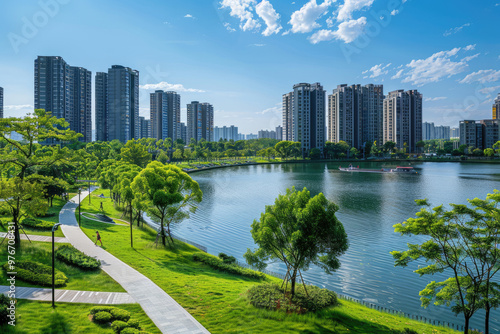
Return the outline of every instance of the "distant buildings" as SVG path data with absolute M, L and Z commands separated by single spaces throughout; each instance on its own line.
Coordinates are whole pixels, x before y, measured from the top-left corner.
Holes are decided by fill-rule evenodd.
M 448 126 L 436 126 L 432 123 L 431 123 L 426 122 L 422 123 L 422 140 L 428 140 L 439 139 L 450 140 L 451 135 L 450 132 L 450 127 Z
M 170 138 L 174 141 L 181 137 L 180 130 L 180 95 L 172 91 L 165 92 L 161 90 L 158 90 L 150 94 L 150 109 L 151 131 L 151 138 L 162 139 Z
M 481 123 L 474 120 L 464 120 L 459 122 L 460 136 L 460 145 L 465 145 L 468 147 L 472 147 L 476 148 L 483 149 L 483 127 Z
M 272 139 L 276 139 L 276 132 L 271 130 L 272 131 L 266 130 L 261 130 L 259 131 L 258 132 L 258 139 L 264 139 L 262 138 Z
M 450 139 L 458 139 L 460 136 L 460 129 L 458 128 L 451 128 L 450 131 Z
M 150 132 L 151 128 L 149 119 L 144 119 L 146 118 L 141 116 L 139 117 L 140 131 L 140 137 L 138 138 L 149 138 L 151 137 Z
M 316 148 L 323 152 L 325 141 L 325 91 L 320 83 L 308 84 L 310 83 L 300 83 L 293 86 L 293 91 L 283 95 L 283 140 L 288 140 L 297 141 L 301 143 L 302 156 L 307 156 L 312 148 Z
M 3 93 L 3 89 L 4 88 L 0 87 L 0 118 L 4 118 L 4 114 L 3 109 L 4 104 L 3 100 L 4 102 Z
M 276 134 L 276 138 L 274 138 L 280 141 L 284 140 L 283 139 L 283 127 L 281 126 L 277 126 L 275 129 Z
M 232 125 L 230 126 L 225 126 L 221 127 L 215 126 L 214 129 L 214 141 L 218 142 L 220 140 L 228 140 L 238 141 L 239 139 L 238 131 L 238 127 Z
M 91 86 L 91 72 L 81 67 L 73 67 L 67 64 L 62 57 L 54 56 L 38 56 L 34 63 L 34 99 L 35 109 L 43 109 L 49 112 L 54 116 L 58 118 L 64 118 L 69 124 L 69 128 L 79 133 L 84 134 L 80 141 L 89 142 L 92 140 L 91 115 L 91 103 L 92 99 Z
M 371 84 L 363 86 L 359 85 L 354 85 L 348 86 L 344 84 L 339 86 L 328 96 L 329 134 L 328 139 L 333 142 L 345 141 L 350 145 L 357 148 L 363 148 L 366 142 L 376 142 L 381 146 L 383 141 L 383 129 L 382 125 L 383 111 L 383 85 L 375 85 Z
M 495 119 L 500 119 L 500 93 L 498 93 L 498 95 L 496 99 L 495 98 L 494 103 L 492 107 L 492 118 Z
M 188 144 L 187 139 L 187 128 L 185 124 L 186 123 L 181 122 L 179 123 L 180 135 L 180 139 L 186 144 Z
M 407 149 L 407 153 L 417 152 L 416 143 L 422 140 L 422 95 L 416 90 L 410 90 L 405 92 L 404 90 L 398 90 L 389 93 L 383 103 L 383 143 L 391 141 L 396 143 L 397 149 Z
M 95 115 L 96 137 L 97 141 L 108 141 L 108 74 L 103 72 L 97 72 L 95 76 Z
M 258 139 L 258 135 L 257 134 L 253 134 L 251 133 L 249 134 L 248 134 L 245 136 L 246 140 L 257 139 Z
M 197 142 L 203 138 L 207 141 L 213 141 L 214 119 L 214 115 L 213 106 L 208 103 L 200 103 L 197 101 L 193 101 L 187 105 L 187 145 L 192 138 Z

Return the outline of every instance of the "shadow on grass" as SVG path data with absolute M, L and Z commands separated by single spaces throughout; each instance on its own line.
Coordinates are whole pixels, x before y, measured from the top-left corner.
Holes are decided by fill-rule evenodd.
M 67 320 L 65 316 L 58 313 L 56 308 L 56 311 L 54 312 L 46 319 L 44 321 L 47 325 L 41 329 L 40 333 L 71 333 L 71 327 Z

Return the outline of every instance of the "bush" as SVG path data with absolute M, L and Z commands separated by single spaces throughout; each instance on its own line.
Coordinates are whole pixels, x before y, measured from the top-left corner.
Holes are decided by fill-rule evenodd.
M 95 270 L 99 269 L 101 265 L 100 261 L 87 255 L 70 245 L 63 245 L 57 249 L 55 254 L 58 259 L 68 264 L 73 265 L 85 270 Z
M 137 334 L 141 333 L 138 329 L 131 327 L 127 327 L 123 329 L 120 333 L 121 334 Z
M 97 323 L 103 324 L 111 322 L 112 318 L 112 316 L 109 312 L 103 311 L 98 311 L 100 312 L 96 312 L 93 316 L 93 321 Z
M 10 298 L 3 294 L 0 294 L 0 325 L 6 324 L 9 320 L 10 319 L 6 317 L 9 315 L 9 312 L 8 308 L 10 305 Z
M 247 277 L 255 279 L 263 279 L 267 276 L 263 273 L 252 270 L 240 267 L 236 265 L 232 265 L 224 263 L 223 260 L 211 255 L 202 252 L 198 252 L 193 254 L 193 259 L 200 262 L 204 263 L 215 269 L 225 272 L 233 274 L 241 275 Z
M 224 253 L 219 253 L 218 257 L 223 260 L 224 263 L 229 264 L 235 264 L 236 262 L 236 258 L 233 256 L 229 256 Z
M 102 311 L 110 313 L 112 309 L 116 308 L 115 307 L 109 306 L 95 306 L 90 309 L 90 314 L 94 315 L 95 314 Z
M 140 328 L 140 324 L 138 320 L 136 319 L 130 319 L 127 323 L 129 327 L 137 328 L 138 329 Z
M 288 312 L 295 312 L 299 313 L 312 312 L 337 304 L 337 297 L 335 293 L 327 289 L 322 289 L 315 286 L 307 286 L 307 295 L 303 286 L 296 287 L 295 296 L 291 300 L 289 290 L 285 295 L 282 289 L 277 284 L 263 284 L 252 287 L 248 292 L 248 297 L 252 305 L 256 307 L 263 308 L 271 310 L 275 310 L 279 309 Z
M 52 267 L 36 262 L 28 260 L 21 260 L 16 263 L 17 277 L 18 279 L 34 284 L 44 286 L 52 286 Z M 65 285 L 68 279 L 64 274 L 64 273 L 56 269 L 55 272 L 55 286 L 59 287 Z M 8 263 L 4 263 L 3 268 L 7 271 L 9 271 L 8 267 Z
M 125 322 L 127 322 L 130 318 L 130 312 L 127 311 L 122 309 L 117 308 L 113 308 L 110 312 L 112 315 L 114 320 L 119 320 Z
M 46 230 L 51 230 L 53 227 L 54 223 L 40 220 L 39 219 L 31 218 L 25 218 L 20 224 L 24 227 L 30 227 L 31 229 Z
M 122 330 L 128 327 L 128 325 L 126 322 L 119 320 L 117 320 L 112 322 L 111 326 L 115 333 L 121 333 Z
M 408 328 L 404 328 L 404 330 L 399 333 L 404 334 L 418 334 L 418 332 L 414 330 Z M 470 333 L 472 333 L 471 331 Z

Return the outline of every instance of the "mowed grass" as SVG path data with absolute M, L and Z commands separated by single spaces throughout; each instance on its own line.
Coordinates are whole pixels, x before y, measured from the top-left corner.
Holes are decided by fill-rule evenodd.
M 16 314 L 17 314 L 15 327 L 7 325 L 0 326 L 0 333 L 32 334 L 39 333 L 94 333 L 98 334 L 103 333 L 110 334 L 114 332 L 109 325 L 101 325 L 93 323 L 88 316 L 90 308 L 95 305 L 90 304 L 70 303 L 56 303 L 56 309 L 53 310 L 50 302 L 43 302 L 23 300 L 18 300 L 17 305 Z M 131 312 L 131 318 L 139 320 L 141 328 L 150 333 L 161 333 L 151 320 L 146 315 L 139 304 L 125 304 L 121 305 L 112 305 Z
M 59 261 L 56 257 L 55 262 L 55 268 L 63 272 L 69 278 L 65 286 L 58 288 L 61 289 L 91 291 L 120 292 L 126 292 L 123 288 L 107 274 L 103 270 L 93 271 L 86 271 Z M 15 261 L 24 260 L 30 260 L 52 266 L 52 258 L 51 243 L 39 242 L 35 242 L 29 243 L 28 241 L 22 240 L 20 249 L 16 250 Z M 0 264 L 7 263 L 7 246 L 5 241 L 0 250 Z M 18 278 L 16 281 L 16 286 L 33 287 L 40 287 L 23 281 Z M 7 276 L 3 267 L 0 271 L 0 279 L 5 286 Z M 58 243 L 54 247 L 59 247 L 64 244 Z
M 130 248 L 130 227 L 113 225 L 82 219 L 82 230 L 94 241 L 96 229 L 101 233 L 105 249 L 155 282 L 189 312 L 212 333 L 397 333 L 405 328 L 410 328 L 420 333 L 458 333 L 449 329 L 427 325 L 419 322 L 373 310 L 352 302 L 340 301 L 339 306 L 326 309 L 316 313 L 300 315 L 258 309 L 250 305 L 246 298 L 247 291 L 252 286 L 263 282 L 239 276 L 222 273 L 212 269 L 206 265 L 193 261 L 192 256 L 198 250 L 192 246 L 176 241 L 176 247 L 172 249 L 155 245 L 156 232 L 147 227 L 134 227 L 134 248 Z M 267 280 L 278 281 L 275 277 Z M 101 193 L 100 189 L 95 193 Z

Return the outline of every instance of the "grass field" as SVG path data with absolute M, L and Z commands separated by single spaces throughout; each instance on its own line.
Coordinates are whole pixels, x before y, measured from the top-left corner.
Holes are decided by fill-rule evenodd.
M 59 289 L 92 291 L 122 292 L 126 292 L 121 286 L 102 270 L 94 271 L 85 271 L 73 266 L 68 265 L 56 259 L 55 264 L 55 268 L 62 271 L 68 278 L 67 285 Z M 31 243 L 23 240 L 21 243 L 21 248 L 16 251 L 15 257 L 17 261 L 22 260 L 31 260 L 52 266 L 51 243 L 41 242 L 35 242 Z M 5 242 L 0 249 L 0 264 L 7 262 L 7 248 Z M 17 286 L 32 287 L 38 286 L 19 280 L 15 281 Z M 0 282 L 6 282 L 7 277 L 4 270 L 0 268 Z M 56 244 L 56 248 L 62 245 L 64 244 Z M 0 283 L 4 285 L 8 283 Z
M 329 308 L 313 314 L 298 315 L 253 308 L 246 299 L 246 293 L 250 287 L 261 282 L 254 280 L 216 271 L 205 265 L 192 260 L 193 253 L 199 251 L 193 247 L 177 241 L 175 249 L 166 249 L 154 244 L 156 232 L 147 227 L 141 228 L 134 226 L 134 248 L 130 248 L 130 232 L 128 226 L 118 226 L 82 219 L 82 229 L 90 238 L 94 238 L 95 230 L 99 230 L 102 237 L 105 249 L 155 282 L 187 310 L 212 333 L 397 333 L 407 327 L 422 333 L 457 333 L 448 329 L 427 325 L 419 322 L 373 310 L 352 302 L 341 301 L 339 306 Z M 105 199 L 107 207 L 112 207 L 111 200 Z M 91 211 L 91 207 L 86 208 L 85 201 L 81 209 Z M 95 194 L 107 193 L 106 191 L 98 190 Z M 112 208 L 105 213 L 112 216 Z M 275 277 L 267 279 L 278 281 Z M 116 209 L 114 214 L 121 214 Z
M 92 322 L 89 317 L 89 310 L 94 305 L 90 304 L 64 303 L 57 303 L 55 311 L 51 307 L 51 303 L 34 301 L 19 300 L 17 304 L 17 314 L 15 327 L 7 325 L 0 326 L 0 333 L 32 334 L 59 333 L 75 333 L 110 334 L 114 332 L 109 325 L 99 325 Z M 127 310 L 132 314 L 131 318 L 139 320 L 141 328 L 150 333 L 161 333 L 158 329 L 143 311 L 139 304 L 128 304 L 124 305 L 112 305 Z

